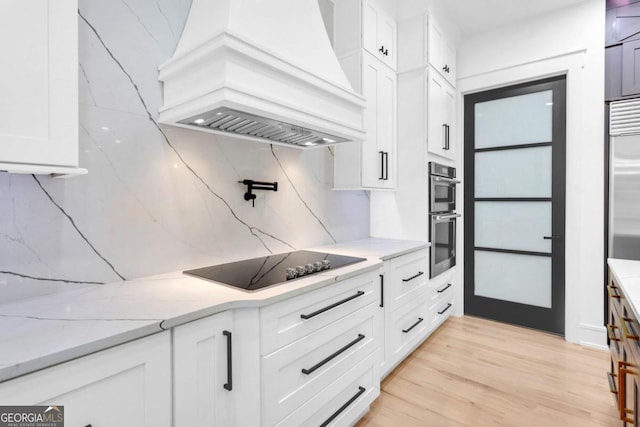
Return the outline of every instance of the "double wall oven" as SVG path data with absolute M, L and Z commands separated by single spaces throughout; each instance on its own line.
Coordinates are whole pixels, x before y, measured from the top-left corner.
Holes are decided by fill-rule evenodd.
M 461 216 L 455 212 L 456 206 L 456 185 L 461 182 L 456 179 L 456 168 L 429 161 L 429 221 L 430 225 L 429 238 L 431 243 L 430 254 L 430 278 L 434 277 L 453 267 L 456 263 L 456 219 Z

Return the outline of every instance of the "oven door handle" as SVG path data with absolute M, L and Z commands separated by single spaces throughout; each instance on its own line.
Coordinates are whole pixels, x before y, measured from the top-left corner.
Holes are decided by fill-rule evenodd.
M 432 178 L 437 182 L 444 182 L 456 184 L 462 183 L 460 182 L 462 181 L 454 179 L 445 177 L 443 177 L 436 176 Z
M 461 214 L 455 213 L 453 214 L 439 215 L 437 214 L 433 215 L 435 220 L 437 221 L 450 219 L 454 218 L 461 217 Z

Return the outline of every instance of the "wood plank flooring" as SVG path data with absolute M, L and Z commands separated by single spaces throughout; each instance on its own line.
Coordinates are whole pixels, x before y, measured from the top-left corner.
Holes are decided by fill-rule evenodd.
M 452 317 L 388 376 L 381 385 L 381 395 L 372 405 L 370 410 L 356 426 L 361 427 L 386 427 L 501 426 L 562 427 L 619 426 L 615 405 L 607 383 L 606 373 L 609 367 L 609 353 L 568 343 L 562 338 L 554 335 L 477 318 L 467 316 L 459 318 Z

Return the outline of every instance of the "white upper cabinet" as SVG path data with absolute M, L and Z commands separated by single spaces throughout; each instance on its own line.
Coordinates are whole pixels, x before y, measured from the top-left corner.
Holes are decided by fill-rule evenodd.
M 403 72 L 430 65 L 448 81 L 454 87 L 456 83 L 456 51 L 454 43 L 446 31 L 446 27 L 442 26 L 434 15 L 428 14 L 419 15 L 401 22 L 398 31 L 399 50 L 398 55 L 398 71 Z
M 353 88 L 367 99 L 363 120 L 363 127 L 366 132 L 366 139 L 361 143 L 345 143 L 335 146 L 334 181 L 334 189 L 395 189 L 397 172 L 396 127 L 397 90 L 396 65 L 396 25 L 394 20 L 373 2 L 358 0 L 345 0 L 335 2 L 334 20 L 334 46 L 342 67 Z
M 334 189 L 394 189 L 396 185 L 397 152 L 396 147 L 396 93 L 396 73 L 363 49 L 361 52 L 340 59 L 353 87 L 365 97 L 367 102 L 364 114 L 364 126 L 367 136 L 362 143 L 343 143 L 334 147 L 335 158 L 334 165 Z
M 448 37 L 444 29 L 436 19 L 432 15 L 428 17 L 428 56 L 430 65 L 434 67 L 451 85 L 455 86 L 456 82 L 456 51 L 454 45 Z
M 363 24 L 362 35 L 364 48 L 394 70 L 396 69 L 396 50 L 397 46 L 396 39 L 396 24 L 394 19 L 370 2 L 363 2 L 362 7 Z
M 0 79 L 2 87 L 2 99 L 0 103 L 0 170 L 15 172 L 44 174 L 49 173 L 71 174 L 86 173 L 86 170 L 78 169 L 78 43 L 77 0 L 7 0 L 0 3 L 0 49 L 3 53 L 3 64 L 0 68 Z
M 439 74 L 432 71 L 427 74 L 428 108 L 427 125 L 428 131 L 427 140 L 428 152 L 454 160 L 456 157 L 456 140 L 453 133 L 455 129 L 454 123 L 455 115 L 455 91 L 451 85 Z
M 375 2 L 368 0 L 341 0 L 335 2 L 334 23 L 334 48 L 337 55 L 341 56 L 351 54 L 356 50 L 362 48 L 366 50 L 386 65 L 395 70 L 397 54 L 397 31 L 395 19 L 379 7 Z

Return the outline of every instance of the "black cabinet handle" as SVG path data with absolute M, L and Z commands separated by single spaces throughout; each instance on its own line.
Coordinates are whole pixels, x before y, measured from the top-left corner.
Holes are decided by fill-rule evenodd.
M 443 150 L 449 150 L 450 148 L 450 126 L 447 124 L 443 124 Z
M 309 314 L 301 314 L 301 318 L 306 320 L 316 316 L 336 307 L 340 305 L 350 301 L 365 294 L 365 291 L 359 291 L 354 295 L 349 297 L 330 305 L 326 307 L 316 311 Z
M 451 283 L 447 283 L 447 285 L 443 288 L 439 290 L 437 290 L 437 293 L 442 293 L 452 286 L 452 284 Z
M 308 375 L 312 373 L 336 357 L 365 338 L 365 335 L 359 333 L 357 338 L 335 352 L 318 363 L 308 369 L 304 368 L 301 371 L 303 374 Z
M 84 427 L 93 427 L 91 426 L 93 425 L 89 424 Z
M 384 180 L 388 180 L 389 162 L 389 153 L 387 152 L 384 153 L 385 159 L 385 175 Z
M 408 328 L 402 330 L 403 333 L 407 333 L 409 332 L 424 320 L 423 318 L 418 318 L 418 321 Z
M 446 65 L 441 69 L 447 73 L 451 72 L 450 71 L 450 69 L 448 65 Z
M 440 311 L 438 311 L 438 314 L 442 314 L 446 312 L 452 305 L 451 303 L 448 303 L 446 308 L 444 310 Z
M 443 134 L 442 148 L 443 150 L 447 150 L 447 126 L 448 125 L 444 124 L 442 125 L 443 129 L 442 136 Z
M 342 406 L 333 414 L 319 426 L 321 427 L 325 427 L 329 425 L 332 421 L 350 405 L 362 395 L 366 390 L 363 386 L 359 386 L 359 391 Z
M 380 279 L 381 293 L 380 307 L 384 307 L 384 275 L 382 274 L 379 275 Z
M 227 338 L 227 382 L 223 386 L 225 390 L 232 391 L 232 333 L 226 330 L 222 332 Z
M 446 132 L 446 150 L 450 150 L 450 127 L 447 123 Z
M 388 152 L 383 151 L 379 151 L 380 157 L 380 164 L 381 166 L 379 179 L 382 180 L 388 180 Z
M 413 276 L 410 277 L 405 279 L 402 279 L 403 282 L 408 282 L 414 279 L 423 275 L 425 273 L 421 271 L 418 272 L 418 273 Z
M 385 49 L 383 45 L 378 49 L 380 50 L 377 50 L 385 56 L 388 56 L 388 49 Z
M 544 236 L 543 239 L 548 240 L 556 240 L 560 239 L 561 236 L 557 235 L 554 235 L 550 236 Z

